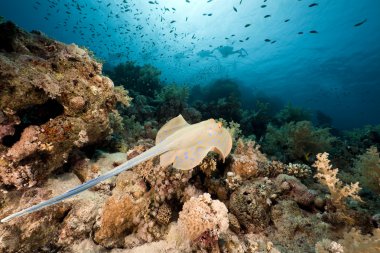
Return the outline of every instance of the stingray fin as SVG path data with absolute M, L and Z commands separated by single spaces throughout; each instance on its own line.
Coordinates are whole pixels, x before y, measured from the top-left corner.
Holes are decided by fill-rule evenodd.
M 172 134 L 182 128 L 185 127 L 189 126 L 189 125 L 181 115 L 178 116 L 172 119 L 165 124 L 161 128 L 158 132 L 156 138 L 156 145 L 163 141 L 165 139 Z
M 210 147 L 198 146 L 187 149 L 177 150 L 175 153 L 174 161 L 173 166 L 174 168 L 182 170 L 189 170 L 195 167 L 201 163 L 204 158 L 211 149 Z
M 175 158 L 176 154 L 177 151 L 175 150 L 173 151 L 169 151 L 165 153 L 160 156 L 160 166 L 162 167 L 166 167 L 173 163 Z
M 223 128 L 221 133 L 216 136 L 215 139 L 212 144 L 213 146 L 211 150 L 219 154 L 223 160 L 223 162 L 225 161 L 225 157 L 229 154 L 232 148 L 232 139 L 230 134 L 227 130 Z

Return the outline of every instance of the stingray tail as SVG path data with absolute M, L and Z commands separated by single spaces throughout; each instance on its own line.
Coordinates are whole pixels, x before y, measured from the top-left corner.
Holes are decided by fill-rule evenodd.
M 2 223 L 6 222 L 14 218 L 26 215 L 27 214 L 32 213 L 45 207 L 51 206 L 64 200 L 80 193 L 94 186 L 100 182 L 105 180 L 122 172 L 133 167 L 138 164 L 163 153 L 167 150 L 162 150 L 159 146 L 155 146 L 150 149 L 136 157 L 116 167 L 112 170 L 106 173 L 101 175 L 98 177 L 88 181 L 62 194 L 40 203 L 33 206 L 20 211 L 6 217 L 1 220 L 1 224 Z

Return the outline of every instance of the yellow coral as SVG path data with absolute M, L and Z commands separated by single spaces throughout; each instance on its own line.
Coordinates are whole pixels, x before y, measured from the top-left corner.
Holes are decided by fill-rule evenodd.
M 380 229 L 377 229 L 373 230 L 372 235 L 362 235 L 359 230 L 352 229 L 350 232 L 345 234 L 343 239 L 339 242 L 343 247 L 345 253 L 352 253 L 361 252 L 372 253 L 376 253 L 380 252 Z
M 338 208 L 344 208 L 345 206 L 343 202 L 345 198 L 350 197 L 356 200 L 361 201 L 361 199 L 358 195 L 358 193 L 361 189 L 358 182 L 348 185 L 344 185 L 337 177 L 338 169 L 336 168 L 333 169 L 328 158 L 328 153 L 323 153 L 317 154 L 317 159 L 313 165 L 317 169 L 318 173 L 314 176 L 319 180 L 319 182 L 327 186 L 330 192 L 331 196 L 331 200 L 333 205 Z

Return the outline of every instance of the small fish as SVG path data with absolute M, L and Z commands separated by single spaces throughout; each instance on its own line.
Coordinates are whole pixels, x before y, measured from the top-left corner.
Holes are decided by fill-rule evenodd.
M 264 18 L 272 17 L 271 16 L 271 15 L 265 15 Z
M 237 8 L 235 7 L 233 7 L 233 9 L 236 13 L 237 12 Z
M 263 40 L 266 42 L 270 42 L 272 40 L 268 39 Z
M 246 37 L 245 41 L 246 39 L 246 41 L 250 39 L 250 37 Z
M 177 21 L 173 20 L 170 22 L 171 24 L 176 22 Z
M 366 20 L 368 19 L 364 19 L 364 20 L 354 25 L 354 27 L 356 27 L 360 26 L 368 21 Z
M 190 3 L 190 1 L 188 0 L 185 1 L 188 3 Z
M 298 32 L 299 35 L 302 35 L 304 33 L 302 32 Z
M 313 34 L 317 34 L 319 32 L 315 30 L 311 30 L 309 33 Z
M 261 5 L 261 8 L 263 8 L 267 7 L 267 5 Z
M 272 44 L 276 43 L 276 40 L 275 40 L 270 43 Z
M 318 3 L 313 3 L 308 6 L 310 7 L 318 6 Z
M 247 24 L 243 27 L 247 27 L 251 26 L 251 24 Z
M 239 40 L 239 42 L 244 42 L 244 40 Z
M 287 19 L 283 22 L 289 22 L 290 20 L 291 19 Z
M 152 1 L 147 2 L 150 4 L 156 4 Z
M 212 16 L 212 13 L 210 13 L 206 16 Z

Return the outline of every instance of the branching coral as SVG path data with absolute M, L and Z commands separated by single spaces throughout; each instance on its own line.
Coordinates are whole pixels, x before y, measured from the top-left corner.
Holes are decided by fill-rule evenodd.
M 344 200 L 349 197 L 350 197 L 356 200 L 361 201 L 361 199 L 358 194 L 361 189 L 358 182 L 348 185 L 344 185 L 337 177 L 338 169 L 336 168 L 333 169 L 328 158 L 328 153 L 321 153 L 317 155 L 317 159 L 313 165 L 317 170 L 318 173 L 315 176 L 321 184 L 327 186 L 331 195 L 331 200 L 333 205 L 338 208 L 345 208 Z
M 296 176 L 294 177 L 301 178 L 306 178 L 310 176 L 311 174 L 311 169 L 308 165 L 304 164 L 290 163 L 286 166 L 286 174 Z

